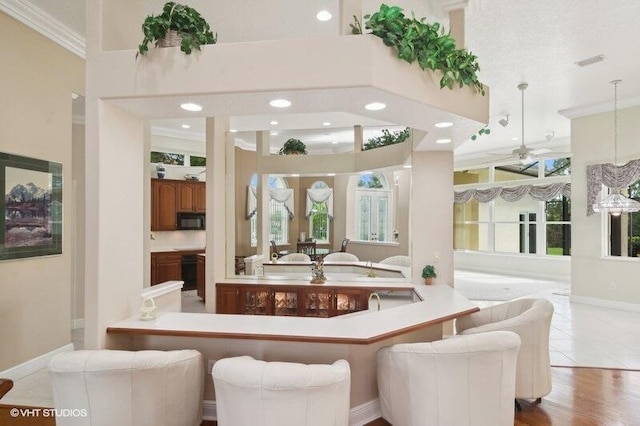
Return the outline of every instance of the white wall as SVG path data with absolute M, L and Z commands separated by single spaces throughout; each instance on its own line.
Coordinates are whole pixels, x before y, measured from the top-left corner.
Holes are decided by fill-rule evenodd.
M 0 86 L 0 152 L 8 153 L 61 163 L 63 168 L 63 251 L 61 255 L 0 261 L 0 367 L 0 371 L 54 350 L 70 343 L 72 268 L 72 237 L 74 210 L 72 152 L 72 92 L 84 94 L 84 62 L 78 57 L 0 11 L 0 56 L 2 60 Z
M 574 155 L 572 161 L 572 297 L 595 303 L 610 301 L 628 304 L 640 304 L 640 286 L 637 281 L 640 274 L 640 259 L 622 259 L 601 256 L 607 243 L 603 235 L 603 220 L 600 214 L 586 215 L 587 192 L 586 179 L 586 165 L 613 162 L 614 150 L 614 121 L 613 112 L 606 113 L 571 119 L 571 129 Z M 640 107 L 635 107 L 618 111 L 618 161 L 621 165 L 632 159 L 640 159 Z

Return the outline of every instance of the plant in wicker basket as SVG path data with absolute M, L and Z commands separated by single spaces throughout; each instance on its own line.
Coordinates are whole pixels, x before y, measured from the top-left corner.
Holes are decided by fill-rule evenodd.
M 148 16 L 141 27 L 144 34 L 144 38 L 138 49 L 136 56 L 140 54 L 143 55 L 149 50 L 148 44 L 155 41 L 155 46 L 163 47 L 180 45 L 182 51 L 186 54 L 190 54 L 194 49 L 199 50 L 201 45 L 206 44 L 215 44 L 217 40 L 217 36 L 212 33 L 209 25 L 196 10 L 190 7 L 172 2 L 167 2 L 163 8 L 163 13 L 157 16 Z

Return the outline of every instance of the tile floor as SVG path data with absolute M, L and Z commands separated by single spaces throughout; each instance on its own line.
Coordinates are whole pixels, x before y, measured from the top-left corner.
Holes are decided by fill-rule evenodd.
M 626 369 L 640 370 L 640 313 L 598 307 L 570 302 L 565 283 L 558 283 L 558 290 L 549 289 L 548 280 L 542 281 L 545 290 L 528 294 L 522 297 L 544 297 L 551 301 L 555 308 L 550 335 L 550 357 L 552 366 L 571 366 Z M 505 282 L 505 276 L 496 276 L 494 281 L 491 275 L 464 271 L 465 279 L 470 277 L 484 285 L 491 286 L 493 282 Z M 476 301 L 480 307 L 501 303 L 496 301 Z M 521 281 L 520 277 L 513 280 Z

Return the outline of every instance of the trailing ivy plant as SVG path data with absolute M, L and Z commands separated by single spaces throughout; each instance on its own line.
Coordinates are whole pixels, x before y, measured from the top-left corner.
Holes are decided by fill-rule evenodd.
M 364 15 L 365 27 L 374 35 L 381 38 L 384 44 L 395 49 L 399 58 L 411 63 L 416 61 L 423 70 L 439 71 L 441 73 L 440 88 L 447 87 L 451 90 L 456 84 L 460 87 L 466 85 L 474 88 L 484 96 L 485 91 L 477 76 L 479 69 L 476 56 L 464 48 L 456 49 L 455 41 L 437 21 L 431 24 L 425 22 L 425 18 L 418 19 L 412 14 L 411 18 L 406 18 L 401 7 L 382 4 L 380 10 L 370 15 Z M 353 34 L 361 26 L 356 18 L 355 23 L 351 25 Z
M 489 135 L 491 132 L 489 128 L 487 127 L 483 127 L 485 128 L 481 128 L 476 134 L 472 135 L 470 139 L 474 141 L 480 136 L 485 135 Z
M 157 47 L 159 40 L 164 38 L 168 31 L 173 30 L 177 32 L 182 38 L 181 45 L 181 50 L 186 54 L 190 54 L 194 49 L 199 50 L 201 45 L 206 44 L 215 44 L 217 40 L 217 36 L 212 33 L 209 25 L 196 10 L 190 7 L 172 2 L 167 2 L 163 8 L 163 13 L 157 16 L 148 16 L 141 27 L 144 34 L 144 38 L 138 49 L 138 54 L 144 55 L 149 49 L 148 44 L 154 42 Z
M 382 136 L 370 138 L 364 145 L 363 149 L 366 150 L 378 148 L 384 146 L 391 145 L 403 142 L 409 138 L 410 134 L 410 130 L 408 127 L 402 130 L 391 132 L 387 129 L 382 130 L 383 135 Z
M 300 154 L 305 155 L 307 154 L 306 145 L 301 141 L 297 139 L 291 138 L 285 142 L 283 146 L 278 153 L 282 155 Z

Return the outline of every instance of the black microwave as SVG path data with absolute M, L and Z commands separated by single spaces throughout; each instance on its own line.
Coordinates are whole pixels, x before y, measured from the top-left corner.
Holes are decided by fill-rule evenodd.
M 177 230 L 206 230 L 206 213 L 177 212 Z

